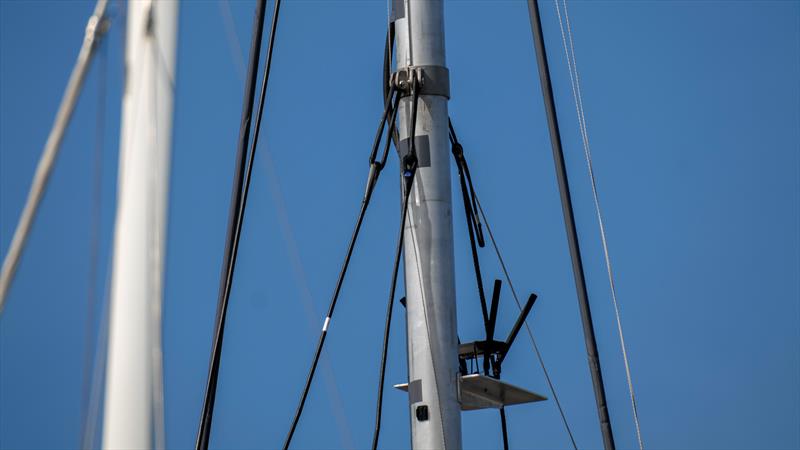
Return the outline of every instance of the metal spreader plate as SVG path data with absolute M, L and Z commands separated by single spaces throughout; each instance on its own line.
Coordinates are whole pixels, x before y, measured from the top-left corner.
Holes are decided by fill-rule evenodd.
M 480 374 L 471 374 L 460 377 L 461 403 L 462 411 L 493 408 L 498 409 L 502 406 L 507 406 L 542 401 L 547 399 L 546 397 L 502 381 Z M 408 391 L 408 383 L 393 385 L 399 390 Z

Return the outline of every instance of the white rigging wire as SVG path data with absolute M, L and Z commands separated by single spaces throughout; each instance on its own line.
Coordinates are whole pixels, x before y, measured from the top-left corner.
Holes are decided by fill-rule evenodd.
M 229 53 L 235 66 L 238 77 L 243 81 L 245 76 L 246 67 L 245 66 L 244 56 L 242 53 L 242 47 L 238 36 L 236 32 L 236 26 L 229 0 L 219 0 L 218 2 L 223 22 L 227 40 L 229 47 Z
M 638 443 L 640 450 L 644 449 L 641 433 L 636 399 L 633 386 L 628 356 L 622 328 L 620 311 L 617 298 L 613 272 L 610 259 L 604 222 L 599 201 L 589 142 L 579 78 L 574 48 L 574 44 L 566 0 L 563 0 L 564 15 L 562 19 L 561 9 L 559 5 L 559 0 L 554 0 L 558 17 L 563 46 L 567 60 L 571 85 L 577 113 L 582 142 L 590 180 L 594 205 L 599 227 L 607 272 L 620 342 L 625 368 L 628 388 Z
M 101 403 L 104 397 L 103 387 L 105 383 L 110 313 L 110 301 L 111 259 L 109 256 L 107 264 L 103 298 L 101 306 L 101 313 L 98 333 L 96 338 L 94 355 L 87 409 L 82 437 L 81 450 L 91 450 L 96 448 L 94 443 L 100 419 L 100 413 Z

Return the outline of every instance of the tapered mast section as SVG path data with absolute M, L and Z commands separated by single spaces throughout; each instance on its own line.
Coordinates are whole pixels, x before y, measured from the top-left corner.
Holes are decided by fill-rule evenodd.
M 121 126 L 117 206 L 113 251 L 113 266 L 103 433 L 103 448 L 110 449 L 164 448 L 161 346 L 161 317 L 164 259 L 173 104 L 178 1 L 129 1 L 128 5 L 126 49 L 126 74 Z
M 396 59 L 398 74 L 408 82 L 417 77 L 419 97 L 414 108 L 414 96 L 409 92 L 401 101 L 398 115 L 401 159 L 414 147 L 417 160 L 417 168 L 409 202 L 404 241 L 404 267 L 407 304 L 407 345 L 409 382 L 408 386 L 412 445 L 413 449 L 461 449 L 461 423 L 458 393 L 458 348 L 456 313 L 448 121 L 449 80 L 445 59 L 443 2 L 439 0 L 405 0 L 395 3 Z M 411 117 L 416 110 L 416 121 Z M 414 146 L 410 145 L 413 132 Z

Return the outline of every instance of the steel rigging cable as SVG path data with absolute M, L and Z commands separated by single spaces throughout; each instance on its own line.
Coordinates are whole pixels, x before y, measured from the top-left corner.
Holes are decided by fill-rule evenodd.
M 481 247 L 485 246 L 480 219 L 477 213 L 477 200 L 468 166 L 464 154 L 463 147 L 459 142 L 452 124 L 452 120 L 448 119 L 449 135 L 453 155 L 457 166 L 469 237 L 475 275 L 483 317 L 486 336 L 486 347 L 484 351 L 483 363 L 484 375 L 489 376 L 490 362 L 490 356 L 493 350 L 492 343 L 498 303 L 493 297 L 491 314 L 487 313 L 486 301 L 476 243 Z M 505 410 L 502 405 L 499 409 L 504 450 L 508 450 L 508 436 Z M 496 285 L 494 294 L 499 294 L 499 289 Z M 499 364 L 495 369 L 499 377 Z
M 266 0 L 259 0 L 256 5 L 247 80 L 245 87 L 243 110 L 238 143 L 235 173 L 230 207 L 222 274 L 221 275 L 217 312 L 208 379 L 200 421 L 196 444 L 198 450 L 208 449 L 218 379 L 226 316 L 241 231 L 260 125 L 269 77 L 275 35 L 280 7 L 280 0 L 275 1 L 268 44 L 267 56 L 262 83 L 253 141 L 249 153 L 249 161 L 245 152 L 249 139 L 256 81 L 259 62 L 266 4 Z M 248 167 L 245 173 L 245 161 Z
M 488 234 L 498 260 L 518 309 L 522 312 L 523 308 L 515 289 L 501 252 L 493 234 L 490 224 L 483 209 L 479 199 L 473 187 L 466 158 L 463 155 L 463 146 L 461 149 L 461 157 L 465 172 L 469 181 L 471 195 L 474 202 L 474 209 L 480 216 Z M 573 449 L 577 450 L 577 446 L 573 435 L 555 388 L 535 340 L 526 318 L 524 324 L 535 354 L 541 367 L 550 391 L 572 445 Z M 454 129 L 451 125 L 451 142 L 459 142 Z M 501 426 L 505 421 L 505 411 L 501 408 Z M 504 442 L 507 446 L 507 430 L 503 425 Z
M 268 181 L 269 190 L 273 198 L 283 240 L 286 245 L 295 279 L 309 324 L 313 326 L 317 316 L 313 313 L 314 307 L 305 270 L 298 251 L 284 202 L 284 197 L 276 177 L 274 165 L 269 148 L 265 146 L 262 150 L 261 157 Z M 330 361 L 323 352 L 322 359 L 323 373 L 333 414 L 340 429 L 343 448 L 353 448 L 350 426 L 345 415 L 341 397 L 337 387 L 336 377 L 331 368 Z M 242 84 L 244 81 L 244 59 L 235 29 L 229 0 L 218 0 L 223 18 L 223 24 L 231 55 L 231 60 Z
M 408 204 L 416 171 L 416 167 L 412 166 L 409 171 L 404 173 L 404 184 L 405 188 L 403 205 L 401 213 L 401 218 L 396 249 L 387 307 L 380 368 L 376 409 L 376 417 L 375 426 L 372 443 L 372 450 L 376 450 L 378 443 L 380 433 L 382 414 L 382 406 L 386 365 L 388 350 L 390 329 L 401 254 L 403 248 L 406 219 L 408 208 Z M 387 139 L 387 146 L 391 140 Z
M 621 322 L 621 315 L 617 299 L 615 283 L 610 258 L 603 216 L 601 209 L 589 142 L 587 127 L 577 66 L 572 32 L 566 0 L 563 0 L 564 20 L 559 5 L 559 0 L 555 0 L 556 11 L 558 16 L 563 46 L 568 66 L 572 90 L 583 146 L 592 192 L 593 199 L 601 240 L 615 315 L 617 328 L 626 374 L 627 385 L 629 393 L 637 440 L 640 450 L 644 449 L 640 426 L 637 403 L 632 380 L 630 365 Z M 569 47 L 567 43 L 567 38 L 564 31 L 564 24 L 565 20 L 567 33 L 569 37 Z
M 388 144 L 384 149 L 381 159 L 376 159 L 382 136 L 388 121 L 387 139 L 391 136 L 400 95 L 392 85 L 385 100 L 384 109 L 372 147 L 369 160 L 370 167 L 365 192 L 357 218 L 340 271 L 335 288 L 330 301 L 329 308 L 318 339 L 315 352 L 295 414 L 283 445 L 284 450 L 288 449 L 302 413 L 327 335 L 329 325 L 332 318 L 355 245 L 376 184 L 388 157 Z
M 538 0 L 528 0 L 528 6 L 541 87 L 548 124 L 552 150 L 569 248 L 583 329 L 588 362 L 591 375 L 603 442 L 605 450 L 615 449 L 613 432 L 609 415 L 599 355 L 595 335 L 582 261 L 567 173 L 564 158 L 546 50 L 541 23 Z
M 452 152 L 456 161 L 464 206 L 474 269 L 483 319 L 485 331 L 488 337 L 489 331 L 489 318 L 486 301 L 476 243 L 481 247 L 485 245 L 481 228 L 480 221 L 475 211 L 474 194 L 474 190 L 466 163 L 463 156 L 463 148 L 457 138 L 451 121 L 449 121 L 449 138 L 451 142 Z M 489 359 L 485 357 L 483 361 L 484 367 L 484 373 L 488 376 L 489 368 Z M 467 185 L 467 179 L 469 179 L 469 191 Z

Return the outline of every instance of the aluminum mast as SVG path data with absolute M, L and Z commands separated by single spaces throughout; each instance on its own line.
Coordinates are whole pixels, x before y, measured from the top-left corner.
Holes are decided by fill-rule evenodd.
M 457 337 L 451 195 L 450 152 L 448 137 L 448 113 L 449 83 L 445 61 L 443 1 L 438 0 L 394 2 L 403 11 L 394 11 L 397 48 L 396 61 L 399 74 L 412 72 L 421 77 L 422 84 L 417 109 L 415 143 L 418 166 L 409 204 L 404 239 L 404 267 L 407 304 L 407 321 L 408 383 L 412 449 L 461 449 L 461 407 L 458 396 L 458 341 Z M 408 151 L 412 120 L 413 96 L 405 96 L 400 103 L 399 116 L 400 151 Z
M 151 1 L 128 1 L 128 14 L 126 48 L 126 77 L 122 111 L 116 220 L 113 248 L 113 266 L 103 433 L 103 449 L 161 448 L 164 444 L 161 356 L 161 312 L 170 156 L 178 7 L 178 1 Z

